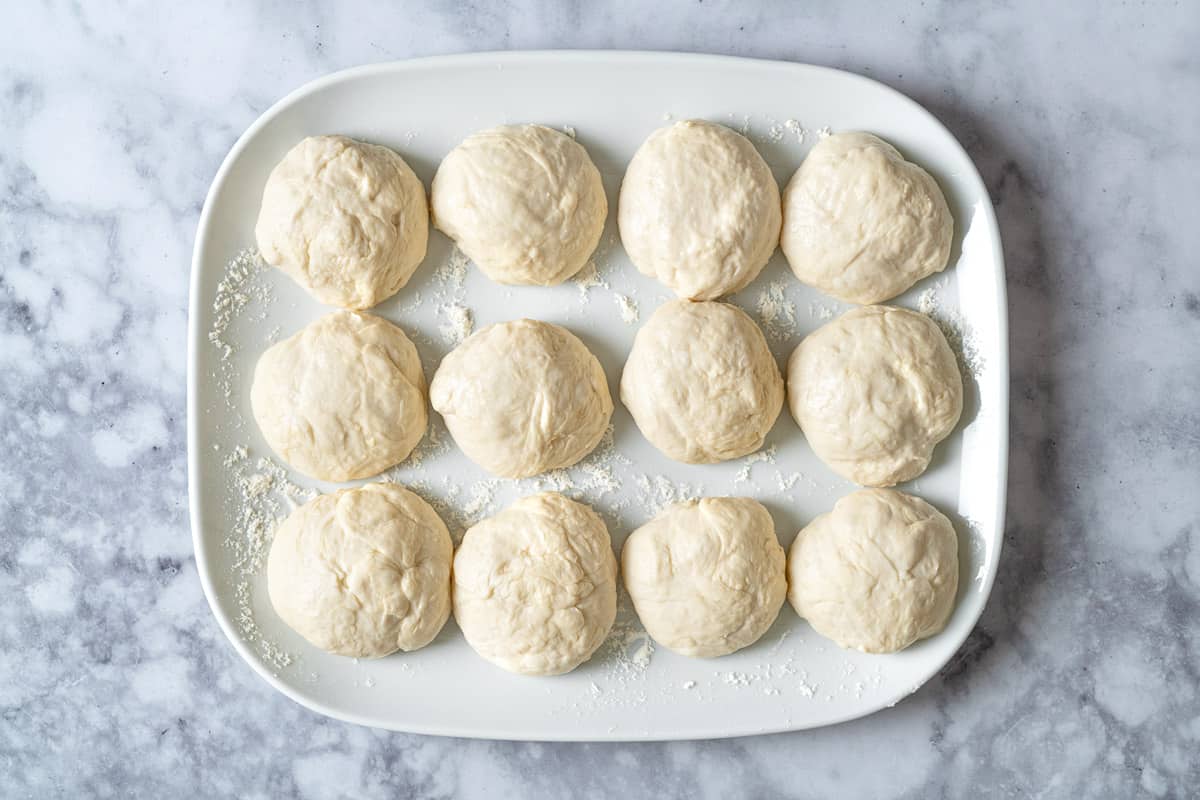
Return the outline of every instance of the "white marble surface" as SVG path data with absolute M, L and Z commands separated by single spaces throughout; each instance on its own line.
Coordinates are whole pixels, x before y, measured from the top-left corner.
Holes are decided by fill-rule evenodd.
M 1173 3 L 1067 8 L 1054 3 L 916 4 L 665 3 L 345 4 L 143 4 L 57 3 L 6 6 L 0 40 L 0 546 L 0 793 L 6 797 L 172 796 L 323 797 L 741 796 L 1186 796 L 1200 785 L 1200 251 L 1200 5 Z M 922 101 L 965 142 L 996 201 L 1008 256 L 1013 375 L 1009 525 L 996 591 L 976 633 L 939 677 L 894 709 L 828 730 L 718 742 L 609 745 L 491 743 L 388 734 L 322 719 L 275 693 L 235 656 L 208 611 L 193 564 L 186 511 L 184 367 L 188 265 L 195 224 L 207 185 L 234 138 L 273 100 L 313 77 L 354 64 L 455 51 L 552 47 L 679 49 L 771 57 L 844 67 L 880 79 Z

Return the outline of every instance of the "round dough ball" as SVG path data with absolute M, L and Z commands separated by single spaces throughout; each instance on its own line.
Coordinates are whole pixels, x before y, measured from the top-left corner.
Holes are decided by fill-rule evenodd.
M 680 297 L 705 300 L 736 292 L 755 279 L 771 256 L 779 239 L 781 208 L 779 189 L 769 168 L 749 140 L 725 126 L 698 120 L 688 120 L 657 130 L 646 139 L 629 164 L 621 186 L 618 220 L 623 247 L 639 271 L 664 283 Z
M 444 158 L 434 178 L 431 193 L 434 224 L 448 236 L 494 281 L 507 284 L 555 285 L 564 281 L 582 268 L 600 241 L 607 214 L 607 202 L 600 174 L 583 147 L 567 135 L 540 125 L 501 126 L 471 135 Z
M 472 648 L 487 660 L 511 672 L 533 675 L 552 675 L 568 672 L 591 657 L 610 631 L 616 614 L 616 562 L 606 525 L 592 509 L 552 491 L 523 498 L 501 512 L 468 528 L 453 562 L 453 602 L 455 618 Z
M 428 205 L 423 185 L 403 159 L 390 149 L 340 136 L 319 136 L 306 138 L 292 148 L 272 171 L 265 186 L 255 234 L 263 259 L 284 271 L 321 303 L 357 310 L 373 307 L 402 288 L 425 257 L 428 237 Z
M 832 511 L 817 517 L 795 537 L 788 556 L 789 601 L 817 632 L 844 647 L 871 653 L 892 653 L 944 630 L 955 604 L 959 573 L 957 535 L 949 520 L 924 500 L 892 489 L 860 490 L 839 500 Z
M 904 159 L 891 145 L 868 133 L 833 134 L 817 143 L 787 185 L 784 194 L 781 246 L 795 275 L 805 283 L 842 300 L 860 304 L 877 303 L 895 297 L 926 276 L 944 270 L 949 259 L 954 222 L 938 184 L 920 167 Z
M 952 432 L 962 412 L 962 380 L 954 354 L 940 329 L 928 316 L 905 309 L 886 306 L 859 307 L 826 324 L 800 342 L 788 361 L 788 402 L 792 414 L 817 456 L 839 475 L 864 486 L 890 486 L 916 477 L 927 469 L 935 445 Z
M 343 656 L 375 658 L 400 650 L 411 651 L 427 645 L 442 628 L 450 612 L 450 573 L 453 548 L 448 529 L 428 503 L 404 487 L 389 483 L 376 483 L 317 497 L 294 511 L 277 529 L 270 550 L 267 567 L 268 591 L 273 607 L 286 624 L 318 648 Z
M 620 382 L 620 396 L 644 436 L 667 457 L 686 463 L 713 463 L 743 456 L 760 448 L 782 407 L 784 392 L 782 377 L 761 331 L 744 311 L 727 303 L 673 300 L 660 307 L 637 333 Z
M 757 641 L 775 620 L 786 595 L 785 554 L 777 540 L 771 515 L 761 504 L 750 498 L 722 497 L 691 500 L 671 505 L 628 537 L 623 547 L 621 565 L 625 584 L 641 621 L 655 641 L 680 654 L 697 657 L 716 657 L 731 653 Z
M 577 337 L 562 327 L 539 321 L 525 319 L 489 325 L 469 337 L 444 358 L 430 385 L 431 404 L 443 417 L 455 441 L 468 457 L 495 475 L 520 479 L 574 464 L 592 451 L 604 435 L 614 409 L 605 374 L 598 360 Z
M 424 434 L 428 422 L 425 401 L 426 384 L 416 348 L 400 328 L 377 316 L 338 310 L 314 321 L 300 332 L 266 350 L 256 365 L 251 392 L 252 412 L 268 445 L 289 465 L 310 476 L 326 481 L 345 481 L 373 476 L 407 458 Z

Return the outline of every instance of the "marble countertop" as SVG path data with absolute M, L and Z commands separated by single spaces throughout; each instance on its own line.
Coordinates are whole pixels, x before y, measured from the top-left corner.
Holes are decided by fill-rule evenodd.
M 0 41 L 0 446 L 0 793 L 6 797 L 174 796 L 308 797 L 587 796 L 734 797 L 1182 796 L 1200 784 L 1200 531 L 1200 102 L 1200 7 L 1172 2 L 1071 9 L 1043 1 L 1006 4 L 736 3 L 626 3 L 285 4 L 257 13 L 250 4 L 44 4 L 6 15 Z M 322 73 L 361 63 L 468 50 L 555 47 L 695 50 L 802 61 L 846 68 L 882 80 L 924 103 L 967 145 L 996 202 L 1008 260 L 1012 359 L 1012 416 L 1009 521 L 996 589 L 976 632 L 942 673 L 909 699 L 872 717 L 817 731 L 715 742 L 600 745 L 497 743 L 383 733 L 322 718 L 292 703 L 259 679 L 224 640 L 203 598 L 191 549 L 186 498 L 185 333 L 190 253 L 201 202 L 215 170 L 238 134 L 276 98 Z

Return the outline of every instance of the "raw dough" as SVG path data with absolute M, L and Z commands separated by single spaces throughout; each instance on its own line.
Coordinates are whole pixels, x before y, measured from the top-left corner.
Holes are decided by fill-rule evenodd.
M 598 244 L 607 217 L 607 202 L 600 174 L 583 147 L 570 137 L 541 125 L 502 126 L 473 134 L 446 156 L 434 177 L 431 193 L 434 224 L 448 236 L 494 281 L 507 284 L 554 285 L 562 282 L 580 270 Z
M 785 554 L 777 539 L 771 515 L 761 504 L 750 498 L 720 497 L 686 501 L 669 506 L 651 521 L 631 533 L 623 547 L 621 565 L 625 584 L 642 623 L 657 642 L 682 655 L 713 658 L 734 652 L 757 641 L 775 620 L 786 595 Z
M 598 360 L 577 337 L 559 325 L 524 319 L 487 326 L 468 338 L 444 358 L 430 386 L 431 405 L 441 414 L 455 441 L 468 457 L 496 475 L 513 478 L 527 477 L 574 464 L 590 452 L 602 439 L 614 409 L 606 377 Z
M 263 259 L 284 271 L 322 303 L 357 310 L 373 307 L 402 288 L 425 257 L 428 237 L 428 206 L 423 184 L 398 154 L 387 148 L 339 136 L 319 136 L 306 138 L 290 150 L 272 171 L 265 186 L 255 234 Z
M 745 455 L 759 449 L 781 410 L 784 395 L 783 380 L 762 332 L 742 310 L 726 303 L 673 300 L 660 307 L 637 333 L 621 379 L 619 395 L 645 437 L 669 458 L 688 463 L 713 463 Z
M 316 320 L 298 333 L 266 350 L 256 365 L 251 392 L 252 412 L 268 444 L 289 465 L 320 480 L 343 481 L 372 476 L 406 458 L 423 436 L 428 422 L 425 401 L 426 384 L 416 349 L 401 329 L 376 316 L 337 310 Z
M 466 531 L 453 564 L 453 601 L 455 617 L 469 644 L 484 658 L 509 671 L 533 676 L 566 673 L 587 660 L 605 639 L 616 617 L 616 564 L 609 534 L 602 519 L 589 507 L 551 491 L 524 498 Z
M 869 653 L 893 653 L 943 630 L 953 610 L 958 584 L 958 536 L 949 520 L 924 500 L 892 489 L 860 490 L 839 500 L 830 513 L 820 515 L 796 535 L 788 557 L 789 600 L 795 609 L 819 633 L 835 641 L 839 646 Z
M 739 290 L 755 280 L 778 243 L 781 220 L 780 193 L 771 171 L 752 144 L 743 136 L 726 127 L 700 120 L 688 120 L 654 131 L 636 152 L 625 173 L 620 194 L 618 220 L 623 247 L 639 270 L 669 286 L 680 298 L 713 299 Z
M 802 281 L 844 301 L 862 304 L 878 303 L 901 294 L 919 280 L 947 267 L 953 233 L 953 219 L 939 185 L 920 167 L 906 160 L 889 144 L 871 134 L 855 132 L 831 135 L 817 143 L 789 182 L 784 192 L 781 246 L 795 275 Z
M 428 503 L 410 491 L 393 483 L 377 483 L 320 496 L 295 510 L 275 531 L 267 566 L 268 589 L 272 604 L 284 622 L 318 648 L 340 655 L 367 658 L 385 656 L 397 650 L 413 651 L 428 644 L 442 628 L 450 612 L 450 573 L 453 548 L 448 529 Z
M 956 359 L 942 332 L 930 318 L 914 311 L 888 306 L 866 306 L 850 311 L 802 340 L 788 361 L 788 407 L 815 452 L 833 471 L 863 486 L 890 486 L 916 477 L 927 469 L 935 445 L 952 432 L 962 412 L 962 381 Z

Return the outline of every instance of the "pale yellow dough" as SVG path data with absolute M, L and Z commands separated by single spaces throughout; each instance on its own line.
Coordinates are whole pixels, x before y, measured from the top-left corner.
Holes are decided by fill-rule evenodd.
M 552 492 L 528 496 L 467 530 L 453 564 L 453 605 L 455 618 L 469 644 L 480 656 L 509 671 L 531 675 L 553 675 L 568 672 L 587 660 L 605 639 L 615 620 L 617 565 L 610 537 L 603 520 L 589 507 Z
M 424 435 L 427 426 L 426 385 L 416 348 L 400 328 L 374 315 L 338 310 L 318 319 L 298 333 L 266 350 L 256 365 L 250 396 L 253 414 L 266 441 L 285 462 L 305 474 L 322 480 L 343 481 L 373 476 L 406 458 Z
M 446 156 L 433 179 L 431 197 L 434 225 L 442 231 L 494 281 L 509 284 L 554 285 L 579 272 L 597 246 L 607 217 L 607 202 L 600 174 L 583 147 L 569 136 L 541 125 L 501 126 L 473 134 Z
M 789 600 L 798 614 L 806 619 L 818 633 L 835 641 L 839 646 L 869 653 L 893 653 L 944 630 L 954 607 L 959 573 L 957 533 L 948 519 L 924 500 L 892 489 L 860 490 L 839 500 L 831 512 L 819 516 L 797 534 L 788 556 Z
M 399 650 L 411 651 L 425 646 L 438 634 L 450 614 L 450 573 L 453 548 L 447 527 L 426 501 L 397 484 L 379 483 L 320 496 L 295 510 L 275 531 L 267 564 L 268 591 L 273 606 L 284 622 L 316 647 L 340 655 L 359 658 L 378 658 Z
M 631 160 L 622 182 L 617 220 L 624 249 L 640 272 L 658 279 L 682 298 L 708 300 L 738 291 L 757 277 L 778 244 L 781 221 L 780 192 L 769 167 L 748 139 L 725 126 L 700 120 L 686 120 L 653 132 Z
M 614 409 L 605 374 L 598 360 L 577 337 L 559 325 L 524 319 L 490 325 L 473 334 L 444 358 L 430 386 L 431 404 L 443 417 L 456 443 L 468 457 L 495 475 L 513 478 L 527 477 L 576 463 L 601 441 Z
M 684 656 L 715 657 L 731 653 L 756 642 L 775 620 L 786 595 L 785 554 L 778 541 L 771 516 L 761 504 L 751 498 L 717 497 L 673 503 L 629 536 L 622 549 L 622 577 L 642 623 L 658 643 Z
M 803 282 L 844 301 L 861 304 L 879 303 L 901 294 L 919 280 L 946 267 L 953 237 L 953 219 L 941 190 L 931 176 L 919 166 L 905 160 L 890 144 L 868 133 L 852 132 L 831 135 L 817 143 L 789 182 L 784 192 L 781 246 L 794 274 Z
M 963 386 L 956 358 L 943 333 L 929 317 L 910 310 L 887 306 L 868 306 L 852 310 L 806 337 L 795 349 L 788 362 L 788 405 L 816 455 L 838 474 L 864 486 L 889 486 L 918 477 L 928 467 L 935 445 L 952 432 L 962 412 Z
M 785 392 L 782 378 L 762 332 L 742 309 L 722 302 L 674 300 L 661 306 L 638 332 L 621 377 L 620 396 L 644 436 L 667 457 L 686 463 L 713 463 L 743 456 L 760 448 L 782 407 Z
M 387 148 L 339 136 L 309 136 L 292 148 L 272 171 L 265 186 L 255 233 L 260 252 L 267 263 L 280 268 L 322 303 L 357 310 L 373 307 L 402 288 L 425 257 L 428 234 L 428 204 L 423 184 L 398 154 Z

